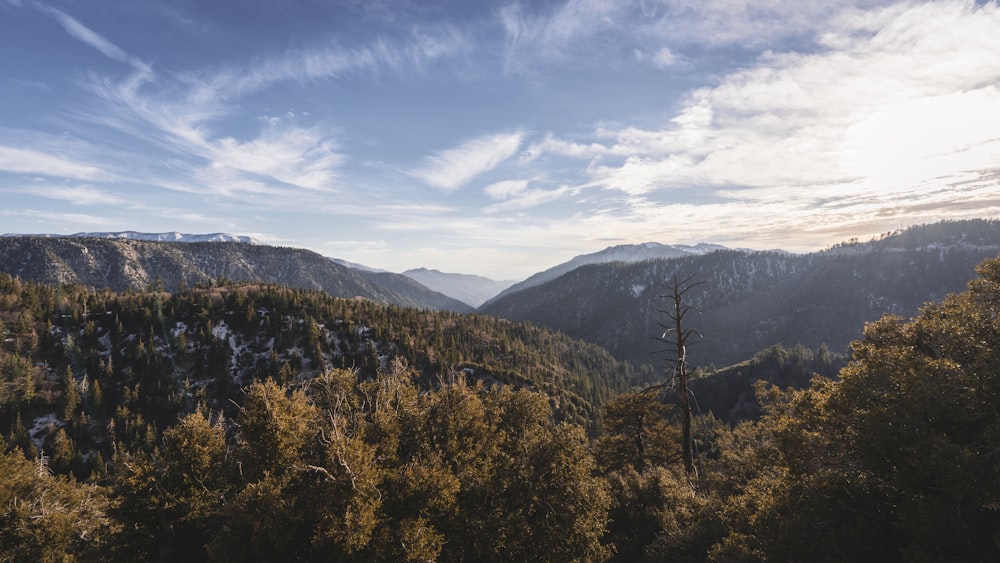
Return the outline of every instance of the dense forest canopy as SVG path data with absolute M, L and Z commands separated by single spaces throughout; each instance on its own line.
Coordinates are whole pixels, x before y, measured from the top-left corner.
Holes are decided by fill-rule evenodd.
M 676 402 L 661 377 L 612 360 L 603 350 L 536 327 L 473 315 L 420 312 L 274 286 L 226 285 L 117 293 L 0 278 L 0 410 L 5 445 L 0 461 L 0 557 L 13 560 L 235 560 L 649 561 L 946 561 L 1000 559 L 1000 265 L 1000 258 L 983 262 L 968 290 L 927 306 L 912 321 L 890 316 L 869 324 L 836 378 L 816 376 L 804 387 L 802 372 L 835 370 L 841 361 L 822 350 L 772 348 L 740 366 L 692 376 L 694 395 L 744 394 L 748 380 L 765 379 L 755 390 L 763 411 L 698 412 L 692 426 L 696 457 L 693 472 L 680 463 Z M 742 381 L 731 389 L 712 381 Z

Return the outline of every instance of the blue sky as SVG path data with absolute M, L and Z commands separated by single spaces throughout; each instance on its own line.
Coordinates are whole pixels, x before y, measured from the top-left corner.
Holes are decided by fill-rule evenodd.
M 1000 216 L 1000 11 L 995 2 L 573 0 L 554 2 L 115 0 L 0 0 L 0 233 L 71 233 L 84 231 L 229 232 L 395 271 L 420 266 L 514 280 L 613 244 L 712 242 L 736 247 L 814 250 L 845 240 L 943 219 Z

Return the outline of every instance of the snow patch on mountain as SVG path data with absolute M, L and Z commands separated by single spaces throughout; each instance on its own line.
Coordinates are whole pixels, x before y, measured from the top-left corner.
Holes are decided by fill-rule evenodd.
M 122 232 L 82 232 L 68 235 L 58 234 L 29 234 L 7 233 L 1 236 L 10 237 L 27 236 L 49 238 L 103 238 L 137 240 L 157 242 L 179 242 L 183 243 L 206 242 L 235 242 L 262 245 L 262 242 L 252 237 L 225 233 L 195 234 L 188 234 L 176 232 L 154 233 L 144 233 L 133 231 L 124 231 Z

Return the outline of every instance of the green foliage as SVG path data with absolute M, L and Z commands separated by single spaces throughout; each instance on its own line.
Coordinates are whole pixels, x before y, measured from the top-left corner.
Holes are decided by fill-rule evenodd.
M 63 419 L 68 421 L 74 419 L 78 408 L 81 402 L 79 390 L 71 367 L 67 366 L 61 381 L 63 400 Z
M 39 342 L 1 348 L 5 398 L 0 415 L 9 447 L 0 456 L 0 560 L 417 561 L 702 561 L 954 561 L 1000 559 L 1000 265 L 999 259 L 983 263 L 968 291 L 927 306 L 912 322 L 889 316 L 869 325 L 837 380 L 817 376 L 803 386 L 803 375 L 837 363 L 828 353 L 774 347 L 728 372 L 732 378 L 768 374 L 755 388 L 763 416 L 730 427 L 706 413 L 693 419 L 697 473 L 686 475 L 679 466 L 674 401 L 669 392 L 617 393 L 629 378 L 600 370 L 624 368 L 590 349 L 533 327 L 483 317 L 411 312 L 277 288 L 238 286 L 199 288 L 178 296 L 98 293 L 68 285 L 57 290 L 0 277 L 0 312 L 9 328 L 25 317 L 59 326 L 30 325 Z M 605 403 L 603 433 L 592 443 L 577 418 L 588 420 Z M 172 348 L 178 330 L 189 336 L 186 349 Z M 43 451 L 39 454 L 26 427 L 34 425 Z M 693 386 L 718 379 L 721 372 L 693 380 Z M 261 346 L 272 339 L 290 348 Z M 349 360 L 358 368 L 335 367 Z
M 96 486 L 76 483 L 72 479 L 51 475 L 43 457 L 34 463 L 15 451 L 3 451 L 0 455 L 0 561 L 51 561 L 98 560 L 118 525 L 107 517 L 108 500 L 104 490 Z
M 777 344 L 757 353 L 749 360 L 705 374 L 692 380 L 690 386 L 697 400 L 697 404 L 703 413 L 711 413 L 727 423 L 734 424 L 747 420 L 757 420 L 761 415 L 761 407 L 755 391 L 755 382 L 764 381 L 778 387 L 800 389 L 808 387 L 816 374 L 833 379 L 847 362 L 845 357 L 831 353 L 824 344 L 814 351 L 800 345 L 789 348 Z
M 767 459 L 727 503 L 733 531 L 714 553 L 721 559 L 750 559 L 763 555 L 780 560 L 992 560 L 1000 557 L 1000 488 L 997 477 L 1000 471 L 1000 358 L 994 344 L 1000 340 L 1000 261 L 985 261 L 968 291 L 927 307 L 909 324 L 891 316 L 866 326 L 864 339 L 854 345 L 854 360 L 842 371 L 840 383 L 817 380 L 809 390 L 783 392 L 764 390 L 767 412 L 760 426 L 767 439 L 749 450 Z
M 122 499 L 113 515 L 125 526 L 116 551 L 118 557 L 172 560 L 186 558 L 226 561 L 317 560 L 569 561 L 604 558 L 608 550 L 601 542 L 610 502 L 606 483 L 598 475 L 581 428 L 553 422 L 547 399 L 525 390 L 472 388 L 461 380 L 421 394 L 414 382 L 415 374 L 398 362 L 389 372 L 361 382 L 354 371 L 338 370 L 322 373 L 303 389 L 282 388 L 271 380 L 252 384 L 235 419 L 227 426 L 195 412 L 164 432 L 162 443 L 151 456 L 121 453 L 115 463 L 117 495 Z
M 628 465 L 640 471 L 646 467 L 668 465 L 680 459 L 680 432 L 677 424 L 672 424 L 674 409 L 663 400 L 658 393 L 649 391 L 638 393 L 624 393 L 609 402 L 605 411 L 603 433 L 595 448 L 597 458 L 604 470 L 621 470 Z
M 630 466 L 611 472 L 607 477 L 611 487 L 613 501 L 610 513 L 608 540 L 617 548 L 616 559 L 620 561 L 703 561 L 707 551 L 724 532 L 723 524 L 714 510 L 714 499 L 697 490 L 679 464 L 650 466 L 640 471 Z

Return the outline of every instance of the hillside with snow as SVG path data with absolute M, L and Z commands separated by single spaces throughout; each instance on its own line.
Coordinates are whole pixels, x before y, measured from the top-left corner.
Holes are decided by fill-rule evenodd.
M 78 283 L 95 288 L 108 288 L 121 291 L 158 287 L 167 291 L 225 280 L 270 283 L 301 289 L 323 290 L 333 296 L 349 298 L 360 297 L 381 303 L 414 308 L 468 312 L 473 309 L 464 303 L 429 289 L 400 274 L 363 272 L 340 265 L 312 251 L 240 242 L 161 242 L 122 237 L 71 237 L 9 236 L 0 238 L 0 271 L 22 279 L 50 284 Z
M 233 235 L 228 233 L 190 234 L 177 232 L 147 233 L 132 231 L 123 231 L 119 232 L 82 232 L 68 235 L 58 234 L 25 234 L 7 233 L 0 236 L 9 237 L 20 237 L 27 236 L 47 238 L 101 238 L 164 242 L 194 243 L 201 242 L 234 242 L 259 245 L 264 243 L 250 236 Z
M 594 253 L 577 256 L 568 261 L 533 275 L 521 282 L 512 285 L 485 303 L 488 304 L 510 294 L 551 281 L 582 266 L 593 264 L 601 264 L 618 262 L 629 264 L 648 260 L 676 258 L 702 255 L 726 249 L 726 247 L 708 243 L 700 243 L 693 246 L 685 245 L 666 245 L 654 242 L 641 243 L 643 244 L 613 246 Z

